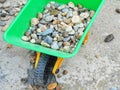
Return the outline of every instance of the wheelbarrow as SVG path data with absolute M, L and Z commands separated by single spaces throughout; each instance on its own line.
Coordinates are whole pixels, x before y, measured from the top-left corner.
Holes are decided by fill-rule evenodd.
M 66 58 L 70 58 L 77 54 L 82 44 L 86 44 L 87 40 L 88 40 L 89 32 L 90 32 L 89 30 L 92 24 L 100 10 L 104 2 L 104 0 L 52 0 L 53 1 L 54 1 L 61 4 L 67 4 L 69 2 L 73 2 L 75 5 L 80 4 L 84 7 L 95 11 L 95 13 L 90 22 L 86 28 L 76 47 L 74 51 L 72 53 L 68 53 L 57 50 L 54 50 L 46 47 L 40 46 L 42 45 L 32 44 L 33 43 L 23 41 L 21 38 L 29 27 L 30 27 L 30 22 L 31 18 L 36 17 L 38 13 L 39 12 L 43 12 L 44 8 L 51 0 L 33 0 L 28 0 L 28 1 L 24 7 L 22 9 L 18 15 L 5 32 L 3 37 L 5 41 L 11 44 L 24 48 L 38 52 L 37 53 L 36 58 L 35 65 L 34 67 L 36 71 L 35 73 L 36 77 L 39 73 L 41 79 L 45 82 L 43 83 L 46 84 L 48 80 L 49 76 L 50 75 L 54 75 L 59 72 L 59 69 L 65 57 Z

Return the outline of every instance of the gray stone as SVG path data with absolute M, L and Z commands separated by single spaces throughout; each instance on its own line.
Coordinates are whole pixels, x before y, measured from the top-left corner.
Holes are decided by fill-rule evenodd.
M 29 30 L 25 32 L 25 34 L 26 36 L 30 36 L 32 34 L 31 30 Z
M 118 90 L 118 88 L 116 87 L 111 87 L 110 90 Z
M 65 38 L 63 38 L 63 41 L 66 42 L 70 40 L 72 38 L 69 36 Z
M 58 20 L 62 21 L 62 15 L 60 14 L 58 14 Z
M 44 25 L 40 23 L 39 25 L 38 23 L 38 27 L 40 27 Z
M 7 8 L 11 6 L 10 3 L 11 2 L 5 2 L 3 5 L 4 8 Z
M 49 22 L 53 20 L 54 16 L 52 14 L 51 16 L 47 16 L 45 17 L 45 21 Z
M 10 17 L 11 16 L 15 15 L 16 11 L 14 9 L 10 9 L 9 12 Z
M 84 24 L 82 23 L 78 24 L 77 24 L 74 26 L 73 27 L 76 32 L 79 28 L 83 28 L 83 30 L 84 30 L 83 26 L 84 28 Z
M 59 11 L 60 10 L 66 7 L 66 5 L 64 4 L 58 7 Z
M 36 26 L 33 26 L 29 28 L 31 29 L 29 30 L 34 31 L 37 27 Z
M 58 46 L 61 47 L 62 46 L 62 42 L 58 42 Z
M 3 21 L 0 21 L 0 26 L 5 26 L 7 24 Z
M 54 28 L 49 28 L 44 31 L 40 33 L 42 34 L 40 35 L 44 35 L 42 36 L 50 34 L 54 31 Z
M 61 11 L 65 13 L 66 11 L 66 13 L 70 11 L 69 10 L 68 8 L 63 8 L 65 9 L 61 9 L 63 10 Z
M 71 11 L 68 12 L 66 17 L 69 18 L 73 16 L 73 12 Z
M 54 41 L 51 46 L 51 48 L 56 50 L 59 49 L 58 42 L 56 41 Z
M 53 38 L 54 37 L 59 33 L 55 31 L 54 31 L 52 34 Z
M 6 17 L 6 13 L 1 13 L 1 17 Z
M 57 8 L 61 5 L 57 3 L 56 3 L 54 4 L 55 8 Z
M 47 36 L 44 41 L 45 43 L 46 41 L 46 43 L 51 45 L 52 43 L 52 38 L 49 36 Z
M 42 40 L 41 39 L 37 39 L 35 43 L 38 44 L 40 44 Z

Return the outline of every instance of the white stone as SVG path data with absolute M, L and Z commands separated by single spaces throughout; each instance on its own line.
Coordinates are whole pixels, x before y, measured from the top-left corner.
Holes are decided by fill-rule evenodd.
M 35 43 L 35 39 L 31 39 L 30 41 L 31 43 Z
M 72 30 L 68 33 L 71 35 L 75 34 L 75 32 L 76 31 Z
M 77 15 L 74 15 L 72 18 L 72 22 L 75 23 L 80 23 L 81 22 L 81 18 Z
M 69 32 L 73 30 L 74 29 L 70 26 L 69 25 L 66 29 L 66 32 Z
M 38 33 L 42 31 L 41 30 L 39 27 L 37 30 Z
M 80 15 L 82 19 L 87 18 L 89 17 L 89 13 L 87 12 L 83 12 L 85 13 L 81 13 Z
M 30 39 L 26 36 L 22 36 L 22 40 L 27 41 Z

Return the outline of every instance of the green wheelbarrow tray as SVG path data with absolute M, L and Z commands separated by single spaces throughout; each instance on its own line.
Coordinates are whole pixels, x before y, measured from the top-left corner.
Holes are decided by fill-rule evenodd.
M 72 2 L 76 5 L 79 4 L 84 5 L 82 6 L 92 10 L 95 10 L 95 13 L 92 19 L 88 25 L 77 45 L 75 49 L 72 53 L 66 53 L 58 50 L 54 50 L 50 48 L 45 47 L 40 45 L 29 43 L 31 42 L 26 42 L 21 39 L 21 38 L 24 34 L 24 33 L 30 26 L 30 22 L 31 18 L 36 17 L 38 13 L 39 12 L 43 12 L 44 8 L 51 0 L 33 0 L 28 0 L 28 1 L 24 7 L 20 12 L 18 15 L 9 27 L 4 34 L 3 38 L 4 38 L 5 41 L 11 44 L 15 45 L 28 49 L 43 53 L 50 55 L 59 57 L 64 58 L 70 58 L 74 56 L 79 50 L 85 37 L 89 30 L 92 24 L 101 8 L 104 2 L 104 0 L 52 0 L 53 1 L 57 2 L 61 4 L 67 4 L 68 2 Z

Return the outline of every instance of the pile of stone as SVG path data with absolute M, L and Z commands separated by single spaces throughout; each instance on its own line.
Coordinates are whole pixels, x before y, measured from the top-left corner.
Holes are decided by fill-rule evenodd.
M 22 40 L 27 41 L 32 43 L 37 44 L 50 48 L 57 50 L 59 50 L 65 52 L 72 53 L 81 37 L 82 36 L 84 31 L 86 27 L 89 23 L 91 19 L 94 14 L 94 11 L 90 10 L 87 9 L 82 7 L 83 6 L 79 4 L 76 6 L 75 7 L 74 3 L 70 2 L 67 4 L 63 4 L 61 5 L 52 1 L 46 6 L 44 12 L 42 13 L 39 12 L 37 18 L 36 17 L 31 19 L 31 27 L 27 31 L 22 38 Z
M 21 1 L 20 0 L 15 2 L 7 0 L 0 0 L 0 26 L 3 27 L 5 26 L 6 27 L 5 25 L 7 24 L 10 19 L 10 18 L 15 17 L 24 5 L 26 2 L 25 0 Z M 3 29 L 2 31 L 4 31 Z

